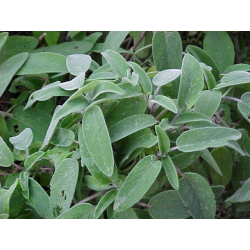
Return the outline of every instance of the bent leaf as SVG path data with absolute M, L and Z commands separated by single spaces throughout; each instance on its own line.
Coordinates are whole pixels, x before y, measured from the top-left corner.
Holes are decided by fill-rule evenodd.
M 128 175 L 125 180 L 122 186 L 120 187 L 114 203 L 114 209 L 116 212 L 120 212 L 124 211 L 132 206 L 142 198 L 149 189 L 155 180 L 159 173 L 161 169 L 161 162 L 156 160 L 156 156 L 148 155 L 141 160 L 132 170 Z
M 91 58 L 89 55 L 79 54 L 72 54 L 74 55 L 69 55 L 66 60 L 67 70 L 68 68 L 69 73 L 76 76 L 82 73 L 84 73 L 89 69 L 91 62 L 92 59 Z
M 8 167 L 14 162 L 14 158 L 10 150 L 6 144 L 3 140 L 1 136 L 0 138 L 0 166 L 4 167 Z
M 177 108 L 175 104 L 172 100 L 171 98 L 161 95 L 157 95 L 153 100 L 150 100 L 151 103 L 155 103 L 163 107 L 168 110 L 173 111 L 171 112 L 177 113 Z
M 13 144 L 16 149 L 21 150 L 27 150 L 30 145 L 33 139 L 33 134 L 31 129 L 30 128 L 26 128 L 18 135 L 14 137 L 10 137 L 9 139 L 12 144 Z
M 219 147 L 223 146 L 227 144 L 229 140 L 237 140 L 241 138 L 241 133 L 235 129 L 219 127 L 215 128 L 216 127 L 208 127 L 204 128 L 198 128 L 187 131 L 182 134 L 177 138 L 176 145 L 179 146 L 178 150 L 185 152 L 199 151 L 210 147 Z
M 105 120 L 104 119 L 102 111 L 99 107 L 95 105 L 85 111 L 82 122 L 82 130 L 84 139 L 89 152 L 92 158 L 101 172 L 108 176 L 112 176 L 114 168 L 114 163 L 113 152 L 110 139 Z
M 244 93 L 241 97 L 242 102 L 238 102 L 238 108 L 241 113 L 245 119 L 249 122 L 250 122 L 250 102 L 249 100 L 250 96 L 250 92 L 246 92 L 248 93 Z

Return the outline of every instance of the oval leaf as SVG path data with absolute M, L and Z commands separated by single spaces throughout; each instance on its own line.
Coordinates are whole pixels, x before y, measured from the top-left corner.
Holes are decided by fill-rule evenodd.
M 204 115 L 200 113 L 190 112 L 186 112 L 188 113 L 182 113 L 180 117 L 174 122 L 174 125 L 179 125 L 191 122 L 200 121 L 209 121 L 209 122 L 211 121 L 210 118 L 205 115 Z
M 187 207 L 189 212 L 193 218 L 198 219 L 213 219 L 215 215 L 216 208 L 216 204 L 212 190 L 205 178 L 195 173 L 185 173 L 183 178 L 180 181 L 180 185 L 178 193 L 186 207 Z
M 241 97 L 242 102 L 238 102 L 238 108 L 241 113 L 245 119 L 249 122 L 250 122 L 250 100 L 249 102 L 250 98 L 250 92 L 246 92 L 248 93 L 244 93 Z
M 89 69 L 91 62 L 92 59 L 91 58 L 89 55 L 79 54 L 72 54 L 74 55 L 69 55 L 66 60 L 67 70 L 68 68 L 69 73 L 76 76 L 82 73 L 84 73 Z
M 181 74 L 181 70 L 179 69 L 168 69 L 163 71 L 162 71 L 156 74 L 153 79 L 152 82 L 155 86 L 162 86 L 167 84 L 173 81 L 178 78 Z
M 211 127 L 207 127 L 205 128 L 198 128 L 187 131 L 182 134 L 177 138 L 176 145 L 179 146 L 178 150 L 185 152 L 199 151 L 210 147 L 219 147 L 223 146 L 227 144 L 229 140 L 237 140 L 241 138 L 241 133 L 238 131 L 234 129 L 218 127 L 219 128 Z
M 156 124 L 155 129 L 157 136 L 159 148 L 161 155 L 167 153 L 169 151 L 170 147 L 170 141 L 168 136 L 164 130 L 158 125 L 157 126 Z
M 8 167 L 14 162 L 14 158 L 10 150 L 6 144 L 3 140 L 1 136 L 0 138 L 0 166 L 4 167 Z
M 123 184 L 120 188 L 117 195 L 114 205 L 114 210 L 117 212 L 121 212 L 131 207 L 142 198 L 149 189 L 155 180 L 159 173 L 161 169 L 161 162 L 156 160 L 156 156 L 148 155 L 139 162 L 128 175 Z
M 82 126 L 83 136 L 87 147 L 89 152 L 97 166 L 105 175 L 110 176 L 112 175 L 114 168 L 114 164 L 113 151 L 111 145 L 110 139 L 106 124 L 101 110 L 98 106 L 93 106 L 85 111 L 82 122 Z
M 150 100 L 151 103 L 155 103 L 163 107 L 168 110 L 173 111 L 171 112 L 177 113 L 177 108 L 174 102 L 168 97 L 160 95 L 158 95 L 152 100 Z
M 30 145 L 33 139 L 33 134 L 31 129 L 30 128 L 26 128 L 18 135 L 14 137 L 10 137 L 9 139 L 12 144 L 13 144 L 16 149 L 21 150 L 27 150 Z

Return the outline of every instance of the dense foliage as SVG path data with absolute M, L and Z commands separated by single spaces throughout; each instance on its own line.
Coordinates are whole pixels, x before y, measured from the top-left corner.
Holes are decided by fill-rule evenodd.
M 250 218 L 250 95 L 249 32 L 138 32 L 114 32 L 4 32 L 0 33 L 0 197 L 0 218 L 19 218 L 74 219 L 78 218 L 141 219 L 193 218 L 197 219 L 228 218 Z

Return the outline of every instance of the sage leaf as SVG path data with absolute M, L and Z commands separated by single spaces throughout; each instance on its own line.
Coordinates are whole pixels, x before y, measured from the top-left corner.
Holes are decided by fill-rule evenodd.
M 82 203 L 84 204 L 79 204 L 74 206 L 68 210 L 59 215 L 56 219 L 91 219 L 93 218 L 94 208 L 92 204 L 86 203 Z
M 63 128 L 59 128 L 55 130 L 51 139 L 50 143 L 56 146 L 68 147 L 69 146 L 73 143 L 75 139 L 75 135 L 74 132 L 68 129 Z
M 50 184 L 50 191 L 51 189 L 50 198 L 50 210 L 53 217 L 57 217 L 60 214 L 68 210 L 70 207 L 75 191 L 78 176 L 79 168 L 77 160 L 72 160 L 74 159 L 67 158 L 62 161 L 56 169 L 55 173 L 53 175 Z
M 125 180 L 123 184 L 119 189 L 115 201 L 114 205 L 114 209 L 116 212 L 120 212 L 124 211 L 132 206 L 142 198 L 151 186 L 155 180 L 159 173 L 161 169 L 161 162 L 156 160 L 156 156 L 148 155 L 138 162 L 137 164 L 128 175 Z
M 155 129 L 157 136 L 159 148 L 161 155 L 167 153 L 169 151 L 170 147 L 170 141 L 168 136 L 164 130 L 158 125 L 157 126 L 156 124 Z
M 12 144 L 13 144 L 16 149 L 21 150 L 27 150 L 31 143 L 33 139 L 33 134 L 31 129 L 30 128 L 26 128 L 18 135 L 14 137 L 10 137 L 9 139 Z
M 76 76 L 82 73 L 84 73 L 89 69 L 91 62 L 92 59 L 91 58 L 89 55 L 79 54 L 72 54 L 74 55 L 69 55 L 66 60 L 67 70 L 68 68 L 69 73 Z
M 193 218 L 198 219 L 213 219 L 215 215 L 216 208 L 216 204 L 214 195 L 211 188 L 206 180 L 201 176 L 195 173 L 185 173 L 183 178 L 179 181 L 180 185 L 178 192 L 179 195 L 184 204 L 188 209 L 189 213 L 191 214 Z
M 101 110 L 98 106 L 93 106 L 85 111 L 82 122 L 82 127 L 83 135 L 86 145 L 91 156 L 94 161 L 101 172 L 108 176 L 112 175 L 114 168 L 114 160 L 112 148 L 108 130 Z
M 111 140 L 112 143 L 126 137 L 127 136 L 147 127 L 153 126 L 153 125 L 157 123 L 157 121 L 153 116 L 145 114 L 139 114 L 141 115 L 136 115 L 128 117 L 109 127 L 109 132 Z
M 189 54 L 185 54 L 182 65 L 182 72 L 180 80 L 180 86 L 178 96 L 178 104 L 179 108 L 183 108 L 187 103 L 187 107 L 189 108 L 193 106 L 197 100 L 203 88 L 204 82 L 204 81 L 201 68 L 198 62 L 194 57 Z
M 124 211 L 120 212 L 115 212 L 114 214 L 114 218 L 117 219 L 138 219 L 138 217 L 136 213 L 133 208 L 129 208 Z
M 168 110 L 172 111 L 173 113 L 177 113 L 177 108 L 175 104 L 172 100 L 171 98 L 161 95 L 157 95 L 154 99 L 150 100 L 151 103 L 155 103 L 163 107 Z
M 1 50 L 1 49 L 6 41 L 9 35 L 8 32 L 4 32 L 0 34 L 0 52 Z
M 207 121 L 211 122 L 210 118 L 207 116 L 197 112 L 198 113 L 194 112 L 188 112 L 186 113 L 182 113 L 180 117 L 172 124 L 177 125 L 179 125 L 191 122 L 202 121 Z
M 172 157 L 172 160 L 174 164 L 178 169 L 182 170 L 188 167 L 196 161 L 199 157 L 200 156 L 200 152 L 198 151 L 194 151 L 196 152 L 191 152 L 181 153 L 176 155 Z
M 24 63 L 27 59 L 28 57 L 28 53 L 24 52 L 22 53 L 21 53 L 9 58 L 9 59 L 3 62 L 0 66 L 0 98 L 6 89 L 11 80 L 16 73 L 19 69 Z
M 14 158 L 12 153 L 6 144 L 3 140 L 1 136 L 0 138 L 0 166 L 4 167 L 8 167 L 14 162 Z
M 82 88 L 85 80 L 85 72 L 81 72 L 83 73 L 79 73 L 76 77 L 71 80 L 67 82 L 59 83 L 58 85 L 63 89 L 69 91 L 78 89 Z
M 166 174 L 169 182 L 172 187 L 177 190 L 179 189 L 179 182 L 177 172 L 173 163 L 170 156 L 166 156 L 161 159 L 163 168 L 164 168 Z
M 126 31 L 110 31 L 107 36 L 104 43 L 103 47 L 103 51 L 110 49 L 110 50 L 117 51 L 117 50 L 120 46 L 128 34 L 130 32 Z
M 127 75 L 127 70 L 129 70 L 129 66 L 127 64 L 126 60 L 117 52 L 113 51 L 109 49 L 101 53 L 102 55 L 107 61 L 110 65 L 111 67 L 117 75 L 121 78 L 126 77 Z
M 156 86 L 163 86 L 173 81 L 181 75 L 181 70 L 179 69 L 166 69 L 168 70 L 164 70 L 156 74 L 152 80 L 152 83 Z
M 24 162 L 24 166 L 26 170 L 30 170 L 34 165 L 34 164 L 42 158 L 45 153 L 46 152 L 40 151 L 38 151 L 30 155 L 26 158 Z
M 205 128 L 198 128 L 187 131 L 183 133 L 178 137 L 176 141 L 176 145 L 179 146 L 178 150 L 185 152 L 199 151 L 210 147 L 219 147 L 223 146 L 227 144 L 229 140 L 237 140 L 241 138 L 241 134 L 239 131 L 229 128 L 217 127 L 209 127 Z
M 155 219 L 184 219 L 190 217 L 190 214 L 180 198 L 178 192 L 175 190 L 171 190 L 167 191 L 164 191 L 160 193 L 157 194 L 150 199 L 149 204 L 150 205 L 149 212 L 151 216 Z
M 244 93 L 241 97 L 241 101 L 243 102 L 238 102 L 238 108 L 241 113 L 245 119 L 249 122 L 250 122 L 250 102 L 249 100 L 250 96 L 250 92 L 248 92 Z

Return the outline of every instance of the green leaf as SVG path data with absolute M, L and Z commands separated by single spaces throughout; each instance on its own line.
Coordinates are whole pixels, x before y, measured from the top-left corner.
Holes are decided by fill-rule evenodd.
M 120 87 L 113 83 L 108 81 L 104 81 L 100 82 L 97 86 L 96 85 L 93 91 L 93 95 L 92 98 L 93 100 L 97 98 L 99 95 L 103 93 L 110 92 L 118 94 L 123 94 L 123 90 Z
M 98 179 L 93 176 L 89 175 L 85 175 L 83 180 L 86 187 L 90 189 L 90 190 L 99 191 L 107 190 L 112 189 L 112 186 L 110 184 L 110 180 L 102 179 L 98 178 Z
M 50 191 L 51 189 L 50 198 L 50 206 L 53 217 L 56 217 L 63 212 L 67 211 L 70 207 L 74 194 L 77 181 L 79 168 L 78 163 L 76 160 L 71 159 L 67 158 L 68 159 L 64 159 L 56 169 L 55 173 L 54 173 L 50 183 Z
M 152 42 L 153 44 L 153 48 L 152 46 L 154 60 L 156 67 L 157 70 L 160 71 L 167 69 L 180 69 L 182 60 L 182 42 L 179 33 L 175 31 L 174 32 L 158 31 L 154 33 L 154 34 Z
M 174 122 L 174 125 L 179 125 L 191 122 L 202 121 L 207 121 L 211 122 L 209 117 L 200 113 L 192 112 L 188 112 L 186 113 L 182 113 L 180 117 Z
M 88 203 L 83 203 L 85 204 L 79 204 L 74 206 L 68 210 L 59 215 L 56 219 L 92 219 L 93 217 L 94 208 L 93 205 Z
M 32 50 L 37 46 L 38 42 L 38 40 L 33 37 L 29 36 L 20 36 L 12 35 L 14 36 L 9 36 L 3 45 L 1 50 L 0 53 L 0 64 L 12 57 L 20 53 L 26 52 L 30 52 Z M 28 53 L 24 53 L 27 54 L 28 56 Z
M 212 157 L 213 157 L 220 169 L 222 174 L 220 175 L 212 169 L 210 169 L 211 177 L 212 177 L 213 185 L 221 185 L 226 186 L 231 181 L 233 165 L 233 159 L 229 149 L 225 147 L 222 147 L 214 149 L 211 152 Z
M 126 31 L 110 31 L 107 36 L 104 43 L 103 47 L 103 51 L 107 50 L 108 49 L 115 51 L 117 51 L 117 50 L 120 46 L 128 34 L 130 32 Z
M 191 216 L 188 211 L 188 210 L 183 203 L 179 196 L 177 191 L 175 190 L 171 190 L 167 191 L 164 191 L 155 195 L 154 197 L 150 199 L 149 204 L 150 205 L 149 212 L 151 216 L 155 219 L 184 219 Z
M 121 212 L 131 207 L 142 198 L 151 186 L 155 180 L 159 173 L 161 169 L 161 162 L 156 160 L 156 156 L 148 155 L 141 160 L 132 170 L 128 175 L 125 180 L 122 186 L 120 187 L 114 203 L 114 210 L 117 212 Z
M 198 219 L 213 219 L 215 215 L 216 208 L 216 204 L 212 190 L 207 181 L 201 176 L 195 173 L 185 173 L 183 178 L 179 181 L 180 185 L 178 193 L 182 200 L 184 204 L 188 209 L 189 213 L 191 214 L 193 218 Z
M 157 137 L 153 134 L 151 130 L 147 128 L 145 128 L 128 136 L 120 141 L 119 144 L 122 146 L 115 145 L 118 147 L 118 151 L 116 154 L 116 162 L 118 162 L 118 166 L 121 166 L 137 148 L 150 148 L 156 144 L 157 142 Z
M 158 142 L 160 153 L 161 155 L 167 153 L 169 151 L 170 147 L 170 141 L 168 136 L 166 132 L 158 125 L 155 126 L 155 131 L 157 135 Z
M 0 34 L 0 52 L 7 39 L 9 35 L 9 33 L 8 32 L 4 32 Z
M 138 74 L 139 78 L 139 83 L 141 86 L 143 90 L 143 93 L 147 95 L 149 92 L 151 95 L 152 91 L 152 84 L 150 79 L 144 70 L 137 64 L 133 62 L 127 62 L 129 66 L 133 69 L 134 73 Z
M 113 190 L 108 191 L 100 200 L 97 205 L 95 211 L 95 216 L 94 216 L 96 219 L 99 218 L 104 211 L 109 205 L 113 203 L 117 194 L 117 190 L 113 189 Z
M 150 100 L 151 103 L 155 103 L 175 113 L 177 113 L 177 108 L 175 104 L 172 100 L 171 98 L 161 95 L 157 95 L 154 99 Z
M 117 52 L 113 51 L 109 49 L 101 53 L 102 55 L 107 61 L 110 65 L 111 67 L 120 78 L 128 76 L 127 75 L 127 71 L 129 68 L 125 59 Z
M 183 108 L 186 104 L 187 102 L 187 107 L 189 108 L 193 106 L 197 100 L 203 88 L 204 82 L 204 81 L 201 68 L 198 62 L 194 57 L 187 53 L 184 57 L 182 65 L 182 72 L 180 82 L 180 86 L 178 96 L 178 104 L 179 108 Z
M 250 122 L 250 102 L 249 100 L 250 96 L 250 92 L 248 92 L 244 93 L 241 97 L 241 101 L 243 102 L 238 102 L 238 108 L 241 113 L 245 119 L 249 122 Z
M 221 185 L 217 185 L 215 186 L 211 186 L 211 188 L 215 196 L 215 199 L 218 199 L 223 193 L 225 189 L 225 187 Z
M 82 127 L 83 135 L 86 145 L 91 156 L 94 161 L 101 172 L 108 176 L 112 175 L 114 168 L 114 163 L 113 152 L 109 135 L 106 124 L 101 109 L 97 106 L 93 106 L 85 111 L 82 122 Z
M 72 54 L 74 55 L 69 55 L 66 60 L 67 70 L 68 68 L 69 73 L 76 76 L 82 73 L 84 73 L 89 69 L 91 62 L 92 59 L 91 58 L 89 55 L 79 54 Z
M 182 170 L 188 167 L 198 159 L 200 155 L 200 152 L 198 151 L 194 152 L 191 152 L 181 153 L 172 157 L 172 160 L 174 164 L 178 169 Z
M 61 83 L 57 84 L 63 89 L 68 91 L 75 90 L 82 88 L 85 80 L 85 72 L 83 72 L 81 73 L 71 80 L 66 82 Z
M 208 55 L 206 51 L 200 48 L 193 45 L 188 45 L 187 50 L 187 52 L 192 54 L 198 61 L 203 63 L 211 67 L 212 67 L 212 72 L 216 80 L 219 80 L 219 74 L 220 74 L 218 69 L 215 63 L 212 58 Z
M 181 74 L 182 71 L 179 69 L 166 69 L 168 70 L 164 70 L 156 74 L 152 80 L 152 83 L 156 86 L 162 86 L 167 84 L 173 81 L 178 78 Z
M 249 72 L 241 71 L 233 71 L 235 72 L 231 72 L 225 75 L 221 78 L 221 83 L 217 85 L 216 85 L 215 89 L 220 89 L 226 87 L 234 86 L 247 83 L 250 83 L 250 74 Z
M 153 116 L 145 114 L 142 114 L 138 115 L 134 115 L 124 119 L 115 124 L 110 127 L 109 128 L 109 132 L 111 140 L 112 143 L 119 140 L 144 128 L 152 126 L 156 124 L 157 122 Z
M 24 162 L 24 166 L 26 170 L 30 170 L 34 165 L 34 164 L 42 158 L 45 153 L 46 152 L 38 151 L 30 155 L 26 158 Z
M 4 118 L 0 113 L 0 135 L 7 145 L 9 147 L 11 147 L 11 143 L 9 141 L 9 136 L 10 138 L 9 132 L 7 128 L 7 126 Z
M 42 142 L 43 141 L 51 120 L 51 115 L 44 111 L 37 109 L 35 110 L 31 109 L 23 110 L 23 106 L 21 106 L 14 109 L 12 115 L 13 113 L 13 118 L 8 118 L 7 122 L 7 126 L 9 131 L 12 136 L 16 136 L 17 135 L 27 127 L 31 129 L 33 133 L 33 142 L 38 141 Z
M 0 138 L 0 166 L 4 167 L 8 167 L 14 162 L 14 158 L 10 150 L 6 144 L 3 140 L 1 136 Z
M 121 99 L 115 107 L 107 114 L 106 118 L 107 126 L 109 127 L 122 120 L 133 115 L 141 114 L 145 113 L 146 109 L 147 109 L 147 105 L 143 97 L 132 97 L 130 98 Z
M 250 201 L 250 191 L 249 193 L 250 187 L 250 179 L 249 177 L 242 187 L 238 190 L 230 197 L 225 201 L 228 202 L 233 203 L 240 202 L 245 202 Z
M 202 113 L 203 114 L 209 117 L 212 117 L 217 110 L 219 106 L 221 99 L 221 93 L 220 91 L 212 90 L 214 91 L 207 90 L 203 90 L 205 91 L 202 91 L 196 102 L 194 106 L 194 112 Z
M 234 71 L 248 71 L 250 70 L 250 66 L 249 64 L 245 64 L 241 63 L 239 64 L 235 64 L 230 66 L 224 70 L 223 74 L 227 74 Z
M 179 146 L 178 150 L 185 152 L 189 152 L 202 150 L 206 148 L 213 147 L 219 147 L 223 146 L 227 144 L 229 140 L 237 140 L 241 138 L 241 133 L 235 129 L 219 127 L 215 128 L 211 127 L 208 127 L 204 128 L 198 128 L 187 131 L 182 134 L 177 138 L 176 145 Z
M 69 146 L 73 143 L 75 139 L 75 135 L 74 132 L 68 129 L 63 128 L 59 128 L 55 130 L 51 139 L 50 143 L 56 146 L 68 147 Z
M 205 37 L 203 42 L 204 50 L 209 54 L 216 64 L 220 72 L 222 72 L 228 67 L 232 65 L 233 65 L 235 56 L 234 47 L 233 43 L 232 43 L 231 39 L 227 33 L 228 32 L 222 31 L 208 31 Z
M 168 180 L 170 184 L 174 189 L 178 190 L 179 188 L 179 182 L 177 172 L 173 163 L 170 156 L 166 156 L 161 159 L 163 167 L 168 178 Z
M 84 54 L 91 50 L 91 49 L 93 46 L 93 44 L 89 42 L 85 41 L 74 41 L 70 42 L 66 42 L 55 45 L 44 47 L 31 51 L 31 53 L 47 52 L 56 53 L 66 56 L 66 57 L 73 54 Z
M 124 211 L 120 212 L 115 212 L 114 216 L 116 220 L 117 219 L 138 219 L 138 217 L 135 211 L 133 210 L 135 209 L 129 208 Z
M 211 154 L 208 149 L 203 149 L 201 152 L 201 156 L 214 170 L 214 171 L 218 173 L 218 175 L 222 176 L 223 175 L 221 171 L 219 165 L 218 167 L 217 163 Z
M 206 68 L 202 67 L 203 74 L 205 78 L 206 84 L 208 89 L 210 90 L 214 89 L 214 88 L 216 85 L 216 81 L 211 71 Z
M 43 53 L 38 53 L 30 54 L 27 60 L 22 67 L 18 70 L 17 75 L 33 74 L 50 73 L 58 73 L 56 72 L 63 73 L 68 73 L 68 71 L 66 65 L 66 57 L 60 54 L 53 53 L 49 52 L 41 52 Z
M 29 203 L 37 212 L 42 218 L 50 219 L 51 217 L 50 213 L 50 209 L 49 196 L 48 195 L 38 182 L 36 182 L 33 178 L 29 178 Z
M 14 137 L 10 137 L 10 141 L 14 146 L 16 148 L 19 150 L 27 150 L 30 145 L 33 139 L 33 134 L 31 129 L 30 128 L 26 128 L 18 135 Z
M 28 53 L 24 52 L 16 55 L 10 58 L 4 62 L 0 65 L 0 98 L 7 87 L 11 80 L 18 70 L 24 63 L 28 57 Z

